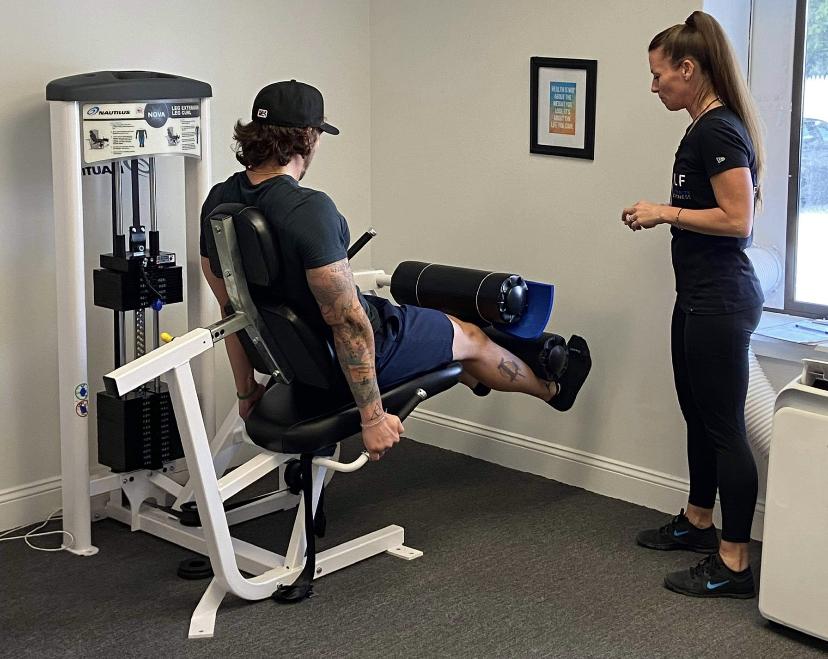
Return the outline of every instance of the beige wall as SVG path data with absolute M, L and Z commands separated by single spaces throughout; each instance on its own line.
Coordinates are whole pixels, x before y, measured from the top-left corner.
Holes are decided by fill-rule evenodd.
M 0 373 L 6 388 L 0 404 L 0 528 L 8 528 L 24 508 L 29 520 L 40 519 L 59 506 L 59 428 L 57 406 L 57 354 L 53 216 L 48 105 L 44 88 L 49 80 L 78 73 L 106 69 L 148 69 L 188 76 L 209 82 L 213 88 L 213 179 L 222 180 L 238 168 L 231 151 L 231 127 L 237 118 L 248 118 L 255 92 L 267 82 L 294 77 L 318 86 L 326 97 L 328 119 L 343 131 L 339 137 L 326 140 L 305 183 L 328 190 L 348 219 L 355 235 L 368 226 L 370 218 L 369 25 L 368 0 L 291 2 L 239 0 L 234 2 L 173 0 L 153 9 L 141 3 L 85 3 L 37 0 L 24 3 L 3 2 L 3 26 L 0 110 L 0 282 Z M 100 387 L 100 377 L 110 366 L 110 313 L 90 306 L 88 314 L 90 345 L 89 381 L 93 392 Z M 183 207 L 180 201 L 160 208 L 160 225 L 166 246 L 181 252 L 184 234 L 176 219 Z M 99 223 L 88 218 L 87 271 L 93 267 L 98 251 L 107 249 L 110 228 L 104 212 Z M 223 418 L 233 398 L 223 349 L 219 349 L 219 418 Z M 165 161 L 170 177 L 159 182 L 161 196 L 173 201 L 181 167 Z M 184 324 L 182 313 L 171 309 L 164 326 L 181 332 Z M 12 505 L 17 496 L 37 494 L 16 508 Z
M 565 335 L 580 333 L 591 343 L 594 370 L 573 411 L 562 415 L 531 399 L 494 393 L 485 403 L 457 389 L 428 404 L 430 410 L 669 474 L 687 475 L 683 425 L 673 388 L 669 347 L 669 321 L 674 294 L 669 252 L 669 233 L 665 228 L 632 234 L 620 224 L 621 208 L 640 199 L 664 203 L 669 199 L 672 158 L 687 122 L 687 114 L 669 113 L 651 93 L 646 45 L 659 30 L 681 21 L 702 2 L 519 2 L 473 1 L 452 2 L 422 1 L 371 4 L 372 218 L 380 234 L 373 247 L 374 265 L 390 270 L 401 260 L 414 259 L 519 272 L 527 278 L 554 283 L 557 292 L 549 330 Z M 598 59 L 597 122 L 595 162 L 529 154 L 529 59 L 534 56 Z
M 562 415 L 535 401 L 496 393 L 483 402 L 458 389 L 423 407 L 510 436 L 521 435 L 564 450 L 567 457 L 594 456 L 593 464 L 625 469 L 667 483 L 675 496 L 687 474 L 682 423 L 673 388 L 669 354 L 669 319 L 673 296 L 667 230 L 632 233 L 620 226 L 620 208 L 641 198 L 663 203 L 669 196 L 672 158 L 688 118 L 667 112 L 650 92 L 646 48 L 651 36 L 701 7 L 701 0 L 674 2 L 543 1 L 495 2 L 491 0 L 369 2 L 205 2 L 195 5 L 178 0 L 166 3 L 157 20 L 142 6 L 103 5 L 92 10 L 69 2 L 33 2 L 5 10 L 0 110 L 0 198 L 2 202 L 0 368 L 8 389 L 0 402 L 0 530 L 14 521 L 40 519 L 60 505 L 54 245 L 48 110 L 43 91 L 48 80 L 86 70 L 140 68 L 171 72 L 205 80 L 213 85 L 213 179 L 221 180 L 237 169 L 231 152 L 230 128 L 237 117 L 247 117 L 254 92 L 266 82 L 293 77 L 316 84 L 326 96 L 328 119 L 343 130 L 339 137 L 326 137 L 305 184 L 328 191 L 349 221 L 354 238 L 371 223 L 380 233 L 356 264 L 391 269 L 401 260 L 414 259 L 515 271 L 557 286 L 550 331 L 583 334 L 591 344 L 596 367 L 574 410 Z M 529 58 L 535 56 L 598 59 L 596 154 L 594 162 L 534 155 L 528 153 Z M 170 249 L 183 250 L 183 231 L 174 218 L 184 208 L 177 196 L 181 164 L 170 160 L 159 184 Z M 91 389 L 110 365 L 109 313 L 89 307 Z M 108 244 L 108 218 L 104 211 L 87 226 L 88 271 Z M 233 391 L 224 351 L 220 349 L 217 382 L 219 420 L 233 402 Z M 769 361 L 770 377 L 779 387 L 796 367 Z M 167 313 L 164 328 L 177 333 L 187 328 L 182 309 Z M 619 497 L 624 488 L 606 488 L 587 477 L 584 485 Z M 705 4 L 726 12 L 732 3 L 718 1 Z

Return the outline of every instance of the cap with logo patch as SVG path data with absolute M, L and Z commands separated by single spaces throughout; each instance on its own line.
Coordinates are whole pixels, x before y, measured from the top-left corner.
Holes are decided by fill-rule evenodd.
M 260 90 L 255 99 L 252 112 L 252 120 L 261 123 L 289 127 L 313 127 L 333 135 L 338 135 L 340 130 L 324 122 L 324 106 L 322 94 L 314 87 L 295 80 L 271 83 Z

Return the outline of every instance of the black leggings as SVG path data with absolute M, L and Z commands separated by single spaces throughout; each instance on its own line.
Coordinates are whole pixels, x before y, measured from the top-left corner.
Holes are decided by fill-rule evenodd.
M 748 542 L 756 503 L 758 484 L 756 464 L 746 438 L 744 411 L 749 377 L 748 351 L 751 334 L 758 324 L 762 310 L 761 305 L 748 310 L 730 314 L 712 315 L 685 314 L 676 304 L 673 312 L 671 338 L 674 378 L 680 406 L 687 425 L 687 440 L 690 480 L 689 504 L 703 508 L 713 509 L 718 487 L 722 513 L 722 539 L 731 542 Z

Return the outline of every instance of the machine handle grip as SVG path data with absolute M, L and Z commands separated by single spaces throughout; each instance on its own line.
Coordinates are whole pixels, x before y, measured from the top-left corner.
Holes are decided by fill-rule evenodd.
M 413 412 L 416 407 L 424 400 L 427 398 L 427 393 L 422 389 L 417 389 L 415 393 L 400 409 L 397 414 L 398 418 L 402 421 Z
M 369 455 L 367 451 L 363 451 L 357 459 L 349 463 L 342 463 L 327 458 L 317 457 L 312 460 L 313 464 L 324 467 L 333 471 L 348 473 L 358 470 L 367 463 L 369 459 Z
M 378 233 L 373 228 L 369 228 L 347 251 L 347 258 L 350 260 Z

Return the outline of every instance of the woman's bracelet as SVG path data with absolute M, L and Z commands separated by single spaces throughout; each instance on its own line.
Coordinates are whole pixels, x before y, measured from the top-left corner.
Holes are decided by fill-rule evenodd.
M 680 214 L 684 208 L 680 208 L 678 211 L 677 216 L 675 222 L 675 226 L 678 228 L 680 228 L 680 221 L 679 223 Z
M 362 423 L 360 424 L 362 428 L 368 428 L 376 426 L 383 422 L 387 416 L 387 410 L 383 412 L 382 416 L 375 421 L 371 423 L 367 424 Z
M 258 390 L 260 384 L 256 383 L 251 391 L 243 395 L 236 393 L 238 400 L 245 400 L 251 398 Z

